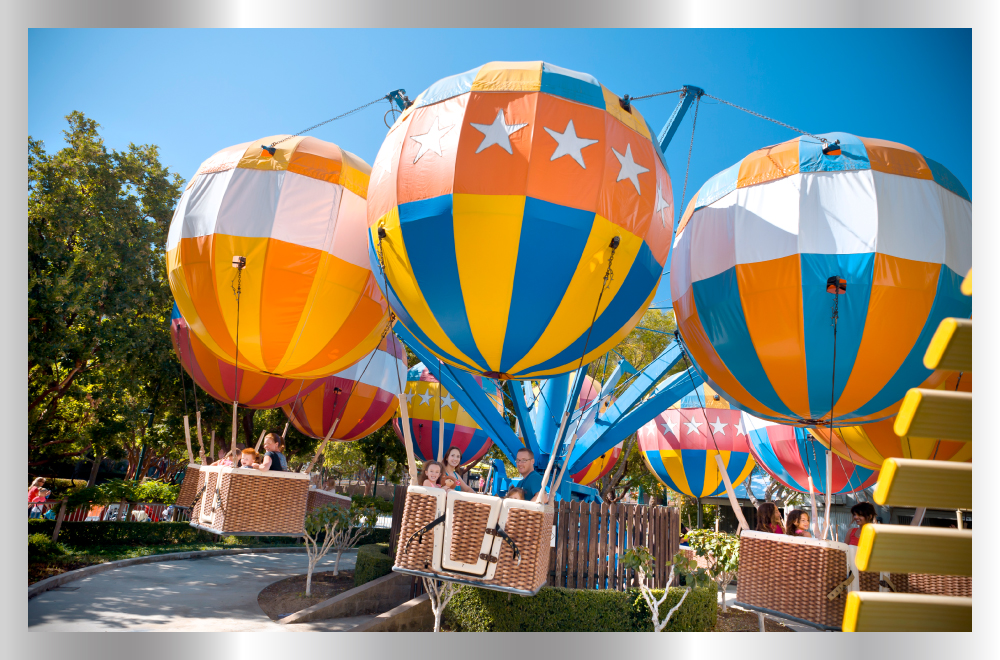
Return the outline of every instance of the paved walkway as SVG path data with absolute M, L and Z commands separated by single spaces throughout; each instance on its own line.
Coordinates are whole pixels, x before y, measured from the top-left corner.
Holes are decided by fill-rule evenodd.
M 357 621 L 339 620 L 339 627 L 329 627 L 328 622 L 282 626 L 270 620 L 257 603 L 257 595 L 268 585 L 283 578 L 306 573 L 307 555 L 303 553 L 288 553 L 234 555 L 178 561 L 158 562 L 121 568 L 71 582 L 28 600 L 29 630 L 42 632 L 177 631 L 194 632 L 283 631 L 344 629 L 362 622 L 368 617 L 354 617 Z M 350 551 L 341 558 L 340 569 L 354 569 L 356 551 Z M 334 558 L 331 554 L 317 566 L 316 571 L 332 570 Z
M 814 627 L 809 626 L 787 619 L 767 614 L 765 618 L 782 624 L 796 632 L 822 632 Z M 727 607 L 731 607 L 736 600 L 737 587 L 731 584 L 727 587 L 726 594 L 726 603 Z M 721 592 L 717 592 L 717 600 L 721 606 L 722 598 Z

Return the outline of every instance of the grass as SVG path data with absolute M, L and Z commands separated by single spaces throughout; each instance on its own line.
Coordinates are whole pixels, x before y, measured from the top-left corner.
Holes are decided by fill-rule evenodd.
M 79 548 L 62 544 L 67 554 L 36 562 L 29 562 L 28 569 L 29 585 L 50 577 L 73 570 L 92 565 L 159 554 L 208 550 L 269 547 L 296 547 L 291 544 L 272 544 L 252 541 L 250 537 L 237 541 L 235 537 L 228 537 L 220 542 L 139 546 L 92 546 Z

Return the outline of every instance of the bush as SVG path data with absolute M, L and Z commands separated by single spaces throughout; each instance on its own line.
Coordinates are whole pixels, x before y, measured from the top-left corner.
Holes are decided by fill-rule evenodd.
M 51 542 L 51 534 L 47 535 L 39 533 L 29 535 L 28 540 L 28 555 L 29 563 L 42 562 L 67 554 L 67 550 L 60 544 Z
M 663 632 L 693 632 L 710 631 L 715 629 L 718 609 L 717 588 L 713 583 L 706 587 L 691 590 L 680 609 L 675 612 Z M 651 611 L 637 589 L 626 592 L 631 597 L 630 614 L 634 631 L 652 631 Z M 684 588 L 671 588 L 666 600 L 660 605 L 660 618 L 661 622 L 671 608 L 675 606 L 683 594 Z M 663 594 L 663 589 L 653 589 L 653 597 L 658 600 Z
M 63 499 L 69 494 L 86 488 L 87 481 L 78 479 L 47 478 L 43 487 L 51 491 L 49 498 L 51 500 Z
M 208 533 L 195 529 L 185 522 L 163 523 L 101 522 L 64 522 L 60 529 L 59 541 L 76 548 L 83 548 L 108 545 L 127 546 L 165 545 L 196 543 L 210 543 L 213 537 Z M 55 522 L 46 520 L 29 520 L 29 534 L 37 532 L 51 537 Z
M 142 483 L 135 490 L 136 501 L 146 503 L 153 503 L 174 504 L 180 489 L 180 485 L 169 485 L 161 481 L 155 480 L 150 480 Z
M 379 513 L 392 515 L 393 509 L 393 502 L 384 498 L 376 496 L 367 496 L 356 494 L 351 496 L 352 506 L 360 508 L 370 507 L 376 509 Z
M 607 631 L 626 632 L 653 630 L 649 613 L 637 589 L 628 591 L 571 589 L 544 586 L 535 597 L 523 597 L 492 590 L 464 587 L 452 599 L 445 613 L 446 620 L 454 630 L 472 632 L 523 632 L 532 631 L 603 632 Z M 670 631 L 704 631 L 714 629 L 716 601 L 715 594 L 712 590 L 701 589 L 691 592 L 666 629 Z M 684 589 L 673 588 L 663 607 L 676 605 Z M 706 609 L 711 604 L 711 615 Z
M 359 545 L 383 544 L 388 545 L 390 538 L 390 534 L 391 530 L 386 528 L 373 528 L 359 538 Z
M 355 565 L 354 584 L 358 586 L 381 577 L 390 573 L 393 565 L 393 559 L 388 555 L 389 548 L 388 543 L 380 543 L 359 546 Z

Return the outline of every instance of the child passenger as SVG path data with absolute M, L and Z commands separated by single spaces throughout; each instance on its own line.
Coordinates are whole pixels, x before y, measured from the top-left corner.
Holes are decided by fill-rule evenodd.
M 812 538 L 813 535 L 809 532 L 809 516 L 804 510 L 794 509 L 789 514 L 787 520 L 785 534 L 791 536 Z
M 859 542 L 860 532 L 864 525 L 875 522 L 876 516 L 876 511 L 873 505 L 868 502 L 861 502 L 851 507 L 852 520 L 856 526 L 851 528 L 847 539 L 848 545 L 858 546 Z
M 518 487 L 513 487 L 508 490 L 506 497 L 513 500 L 524 500 L 524 492 L 522 488 Z
M 238 467 L 246 469 L 254 469 L 254 463 L 257 462 L 257 452 L 252 448 L 245 448 L 240 455 L 240 462 Z
M 418 477 L 418 482 L 424 487 L 442 487 L 440 483 L 440 479 L 443 469 L 441 464 L 436 461 L 429 461 L 424 463 L 422 471 Z

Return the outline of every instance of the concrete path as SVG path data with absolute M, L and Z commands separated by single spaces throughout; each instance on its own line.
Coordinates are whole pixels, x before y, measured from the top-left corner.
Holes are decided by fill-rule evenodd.
M 342 629 L 363 623 L 368 617 L 352 617 L 356 622 L 341 619 L 335 628 L 320 622 L 285 627 L 271 621 L 257 605 L 257 595 L 268 585 L 283 578 L 306 573 L 307 554 L 297 553 L 235 555 L 145 564 L 121 568 L 71 582 L 28 600 L 29 629 L 33 631 L 56 632 L 158 631 L 211 632 L 319 630 Z M 356 550 L 343 554 L 340 569 L 354 569 Z M 317 567 L 317 571 L 332 570 L 334 558 L 328 555 Z
M 765 618 L 782 624 L 796 632 L 822 632 L 815 628 L 790 620 L 784 618 L 766 614 Z M 726 592 L 726 603 L 727 607 L 731 607 L 736 600 L 737 587 L 734 585 L 728 585 Z M 721 606 L 722 598 L 721 592 L 717 592 L 717 600 Z

